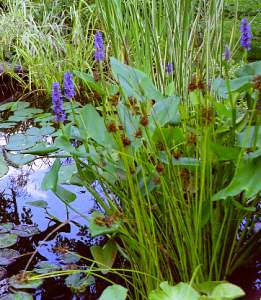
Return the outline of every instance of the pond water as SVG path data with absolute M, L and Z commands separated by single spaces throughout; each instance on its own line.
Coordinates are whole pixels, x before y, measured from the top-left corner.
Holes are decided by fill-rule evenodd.
M 50 191 L 42 191 L 41 186 L 41 182 L 44 175 L 50 168 L 54 160 L 50 159 L 45 158 L 36 160 L 28 165 L 24 166 L 18 169 L 9 165 L 9 171 L 4 177 L 0 179 L 0 223 L 4 223 L 11 222 L 17 225 L 20 224 L 37 225 L 39 229 L 39 233 L 30 238 L 21 238 L 15 248 L 22 254 L 27 254 L 7 268 L 7 276 L 10 277 L 26 267 L 28 260 L 36 249 L 38 249 L 28 269 L 32 269 L 37 262 L 42 261 L 59 264 L 61 263 L 61 253 L 56 249 L 65 247 L 71 251 L 78 253 L 86 257 L 91 257 L 89 246 L 102 242 L 98 239 L 91 239 L 88 230 L 88 221 L 75 212 L 78 211 L 88 216 L 95 210 L 99 209 L 97 204 L 89 192 L 83 187 L 70 186 L 66 185 L 66 188 L 69 189 L 77 195 L 76 199 L 73 203 L 73 210 L 67 207 Z M 66 287 L 64 280 L 60 278 L 45 280 L 44 284 L 34 293 L 34 299 L 40 300 L 47 299 L 97 299 L 103 290 L 108 284 L 103 280 L 98 280 L 88 288 L 84 295 L 76 295 L 70 289 Z M 256 257 L 250 261 L 243 267 L 235 272 L 230 280 L 243 288 L 248 293 L 244 300 L 259 300 L 261 296 L 261 256 L 258 252 Z M 39 200 L 48 202 L 48 215 L 43 208 L 32 206 L 27 202 L 37 201 Z M 12 132 L 7 134 L 3 129 L 0 133 L 0 147 L 5 146 Z M 65 159 L 62 164 L 68 164 L 71 162 Z M 116 282 L 119 282 L 119 278 L 110 277 Z M 62 224 L 67 220 L 71 222 Z M 81 261 L 77 266 L 81 267 Z M 24 131 L 25 124 L 22 125 Z

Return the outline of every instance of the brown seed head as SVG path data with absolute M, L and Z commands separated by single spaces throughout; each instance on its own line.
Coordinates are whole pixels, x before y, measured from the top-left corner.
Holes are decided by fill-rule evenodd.
M 131 142 L 128 137 L 124 136 L 122 136 L 122 142 L 124 146 L 125 147 L 129 146 L 131 143 Z
M 156 169 L 158 173 L 162 173 L 164 170 L 164 165 L 162 163 L 158 163 L 156 166 Z
M 177 151 L 173 151 L 172 154 L 174 158 L 178 160 L 182 155 L 182 152 L 179 150 L 175 150 Z
M 115 123 L 113 122 L 112 122 L 108 124 L 107 128 L 108 132 L 116 132 L 117 131 L 117 127 Z
M 142 129 L 140 128 L 139 127 L 135 134 L 136 139 L 137 138 L 141 138 L 142 136 Z
M 149 121 L 147 116 L 142 116 L 140 120 L 140 124 L 145 127 L 146 126 L 147 126 Z
M 261 93 L 261 75 L 257 75 L 254 79 L 253 81 L 253 85 L 254 89 L 259 90 Z

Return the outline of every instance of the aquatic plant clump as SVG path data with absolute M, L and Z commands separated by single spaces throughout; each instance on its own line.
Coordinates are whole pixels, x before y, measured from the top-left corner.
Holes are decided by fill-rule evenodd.
M 52 100 L 54 116 L 54 121 L 58 123 L 59 122 L 64 122 L 65 120 L 65 113 L 63 110 L 63 102 L 62 98 L 60 85 L 58 82 L 54 82 L 52 85 Z
M 73 76 L 71 72 L 65 72 L 64 75 L 64 94 L 65 98 L 70 99 L 74 98 L 75 96 L 74 84 L 73 80 Z
M 94 51 L 95 49 L 94 57 L 96 61 L 104 61 L 105 57 L 105 54 L 103 42 L 103 37 L 101 32 L 97 32 L 94 37 Z
M 251 40 L 252 36 L 251 31 L 251 27 L 246 18 L 243 18 L 241 22 L 240 30 L 241 34 L 241 38 L 240 43 L 242 47 L 249 51 L 251 48 Z

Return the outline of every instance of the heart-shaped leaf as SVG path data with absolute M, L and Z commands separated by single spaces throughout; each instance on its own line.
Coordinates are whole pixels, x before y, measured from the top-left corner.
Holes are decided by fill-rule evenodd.
M 102 294 L 99 300 L 124 300 L 127 298 L 127 294 L 128 290 L 122 286 L 120 285 L 115 285 L 117 284 L 110 286 L 105 289 Z
M 0 235 L 0 248 L 6 248 L 11 246 L 17 243 L 17 235 L 15 234 L 7 233 L 3 233 L 1 234 Z

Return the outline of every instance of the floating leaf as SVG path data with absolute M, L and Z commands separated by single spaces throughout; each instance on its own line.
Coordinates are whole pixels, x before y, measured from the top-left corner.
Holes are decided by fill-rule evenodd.
M 81 293 L 85 292 L 86 288 L 95 283 L 95 279 L 93 276 L 85 275 L 82 273 L 75 273 L 70 275 L 66 278 L 65 282 L 68 288 L 73 289 L 71 290 L 75 293 Z
M 27 204 L 35 207 L 44 208 L 44 209 L 48 207 L 48 202 L 47 202 L 43 200 L 38 200 L 34 201 L 29 201 L 25 203 Z
M 113 240 L 109 240 L 103 247 L 99 246 L 94 246 L 90 247 L 90 250 L 94 259 L 97 263 L 98 266 L 102 269 L 104 269 L 101 271 L 104 275 L 105 274 L 110 270 L 103 270 L 107 267 L 110 269 L 113 265 L 116 258 L 117 252 L 117 247 L 114 241 Z
M 7 151 L 6 156 L 7 160 L 15 166 L 18 167 L 20 167 L 30 163 L 36 159 L 37 157 L 33 155 L 29 155 L 21 154 L 20 153 L 16 154 L 8 152 Z
M 40 279 L 35 280 L 31 279 L 25 275 L 25 278 L 19 278 L 23 275 L 19 276 L 15 276 L 14 274 L 9 280 L 10 286 L 11 286 L 16 289 L 36 289 L 40 287 L 42 285 L 43 281 L 44 280 Z
M 34 235 L 39 234 L 40 232 L 37 226 L 33 225 L 22 224 L 18 225 L 15 225 L 14 229 L 10 232 L 13 233 L 21 237 L 30 237 Z
M 160 289 L 155 290 L 150 293 L 149 296 L 149 300 L 196 300 L 200 299 L 200 294 L 189 285 L 189 284 L 181 282 L 178 284 L 174 286 L 170 286 L 167 282 L 162 282 L 160 285 Z
M 24 151 L 21 152 L 25 154 L 42 155 L 47 155 L 47 154 L 55 152 L 59 150 L 59 148 L 55 146 L 51 145 L 41 142 L 36 144 L 28 150 Z
M 0 249 L 0 265 L 2 266 L 6 266 L 13 263 L 14 262 L 16 258 L 20 256 L 20 253 L 18 251 L 11 249 Z
M 64 264 L 74 264 L 78 262 L 79 262 L 80 258 L 81 260 L 80 256 L 75 253 L 71 252 L 70 252 L 63 254 L 60 258 Z
M 1 233 L 0 236 L 0 248 L 6 248 L 11 246 L 17 243 L 17 236 L 16 234 L 6 233 Z
M 102 294 L 99 300 L 124 300 L 127 298 L 127 294 L 128 290 L 124 287 L 120 285 L 115 285 L 117 284 L 110 286 L 105 289 Z
M 8 223 L 1 223 L 0 226 L 0 233 L 6 233 L 10 232 L 11 228 L 12 230 L 14 226 L 14 224 L 10 222 Z
M 39 137 L 31 136 L 27 136 L 23 134 L 15 134 L 10 137 L 8 145 L 6 147 L 7 150 L 24 150 L 29 148 L 35 145 L 41 138 L 41 136 Z
M 1 153 L 0 151 L 0 177 L 2 177 L 6 174 L 7 174 L 9 169 L 2 154 Z
M 103 223 L 97 221 L 100 220 L 106 219 L 105 215 L 96 211 L 92 213 L 92 215 L 89 226 L 90 232 L 92 236 L 93 237 L 101 235 L 110 234 L 114 233 L 118 231 L 122 223 L 122 220 L 118 219 L 113 222 L 109 227 L 105 222 L 103 226 Z
M 0 300 L 33 300 L 33 296 L 30 294 L 23 292 L 17 292 L 15 293 L 11 293 L 4 296 L 0 298 Z
M 35 267 L 34 272 L 39 274 L 43 274 L 52 272 L 57 271 L 61 269 L 61 267 L 56 265 L 57 264 L 50 263 L 47 261 L 42 261 L 38 263 Z

